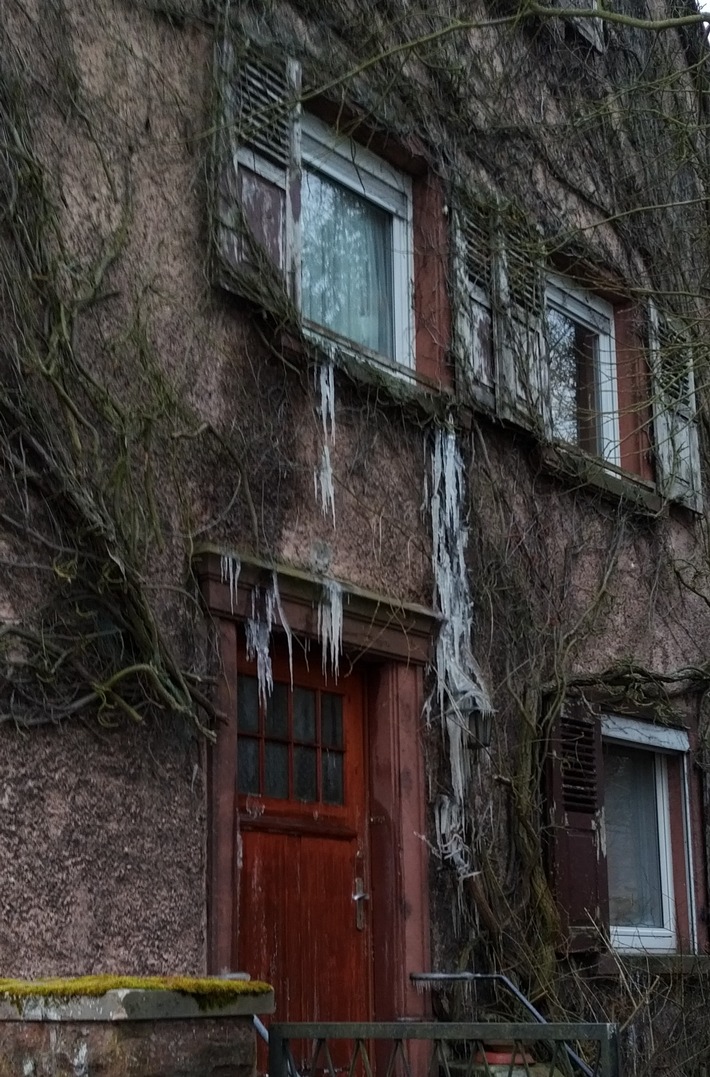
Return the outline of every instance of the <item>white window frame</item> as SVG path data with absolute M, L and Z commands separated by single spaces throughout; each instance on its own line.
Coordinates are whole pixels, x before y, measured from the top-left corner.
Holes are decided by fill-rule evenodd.
M 654 762 L 663 927 L 652 928 L 610 924 L 610 938 L 613 948 L 621 953 L 672 953 L 677 951 L 676 903 L 675 899 L 667 763 L 668 755 L 682 757 L 682 763 L 686 764 L 690 738 L 685 730 L 664 727 L 630 718 L 613 715 L 601 715 L 602 738 L 604 743 L 622 744 L 634 749 L 651 752 Z M 691 934 L 694 942 L 694 914 L 692 865 L 687 861 L 690 853 L 687 766 L 682 765 L 683 828 Z
M 614 308 L 610 303 L 591 292 L 580 288 L 564 278 L 556 275 L 549 275 L 546 289 L 546 307 L 558 311 L 596 333 L 598 337 L 597 384 L 600 419 L 601 457 L 604 461 L 617 467 L 621 465 L 617 382 L 617 366 L 614 315 Z
M 366 357 L 388 367 L 405 368 L 413 373 L 415 368 L 413 290 L 413 207 L 411 179 L 347 136 L 342 135 L 312 115 L 303 113 L 301 129 L 301 156 L 303 169 L 315 171 L 347 188 L 389 214 L 392 220 L 393 334 L 394 356 L 393 360 L 344 338 L 327 327 L 305 321 L 306 331 L 320 344 L 331 342 L 355 357 Z

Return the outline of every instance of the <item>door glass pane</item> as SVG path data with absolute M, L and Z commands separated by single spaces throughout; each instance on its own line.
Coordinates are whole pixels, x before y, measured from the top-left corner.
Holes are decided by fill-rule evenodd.
M 294 792 L 297 799 L 302 801 L 311 802 L 317 800 L 316 771 L 316 750 L 312 748 L 294 747 Z
M 266 735 L 286 739 L 288 732 L 288 698 L 287 685 L 280 683 L 274 683 L 273 691 L 267 702 L 266 717 Z
M 546 321 L 548 345 L 552 431 L 555 438 L 581 447 L 590 453 L 599 454 L 601 450 L 599 394 L 598 390 L 599 338 L 597 333 L 554 308 L 547 308 Z
M 264 783 L 264 794 L 268 797 L 284 799 L 288 798 L 288 745 L 270 742 L 265 742 L 264 746 L 265 758 Z
M 246 737 L 239 737 L 237 752 L 238 772 L 238 791 L 243 794 L 256 794 L 260 793 L 259 780 L 258 740 Z
M 342 696 L 323 692 L 321 696 L 321 739 L 324 746 L 339 748 L 343 746 L 342 725 Z
M 302 303 L 304 316 L 309 320 L 382 355 L 393 358 L 393 306 L 392 217 L 387 212 L 337 183 L 313 171 L 304 171 L 302 187 Z
M 295 740 L 311 743 L 316 741 L 315 704 L 315 692 L 301 688 L 295 687 L 293 695 L 293 734 Z
M 663 918 L 658 811 L 654 756 L 652 752 L 606 744 L 604 751 L 605 804 L 610 911 L 610 921 L 613 926 L 664 927 Z
M 237 711 L 238 731 L 243 732 L 257 732 L 259 723 L 258 684 L 256 677 L 240 676 L 237 683 Z
M 335 805 L 340 805 L 344 803 L 343 782 L 343 757 L 341 753 L 324 751 L 322 755 L 322 783 L 323 793 L 322 798 L 324 803 Z

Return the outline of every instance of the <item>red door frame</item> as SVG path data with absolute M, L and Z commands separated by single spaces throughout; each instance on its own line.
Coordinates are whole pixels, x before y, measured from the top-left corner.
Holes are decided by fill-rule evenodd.
M 414 607 L 394 609 L 380 601 L 344 603 L 343 641 L 361 652 L 367 644 L 366 681 L 369 766 L 371 905 L 372 945 L 376 970 L 373 1004 L 375 1021 L 427 1015 L 428 1001 L 410 984 L 410 974 L 430 968 L 430 937 L 428 887 L 428 848 L 423 836 L 426 828 L 425 774 L 420 732 L 423 697 L 423 670 L 437 621 L 428 611 Z M 242 572 L 236 599 L 221 578 L 218 555 L 205 556 L 199 571 L 204 600 L 216 623 L 221 660 L 216 702 L 222 716 L 208 760 L 207 966 L 213 974 L 231 969 L 235 929 L 234 894 L 237 840 L 236 764 L 237 760 L 236 695 L 239 623 L 251 609 L 251 589 L 254 573 Z M 318 584 L 310 584 L 311 598 L 304 603 L 302 578 L 290 597 L 287 578 L 280 581 L 282 606 L 293 629 L 313 637 L 313 600 Z

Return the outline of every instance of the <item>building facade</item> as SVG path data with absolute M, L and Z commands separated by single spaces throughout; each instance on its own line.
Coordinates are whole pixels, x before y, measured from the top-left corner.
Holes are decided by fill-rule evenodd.
M 471 1014 L 472 999 L 419 994 L 410 975 L 431 970 L 505 971 L 550 1019 L 618 1021 L 624 1028 L 628 1073 L 699 1073 L 710 1048 L 703 1019 L 707 971 L 707 641 L 710 624 L 705 471 L 707 237 L 706 48 L 695 9 L 626 5 L 604 16 L 491 4 L 437 6 L 124 0 L 90 5 L 22 0 L 3 13 L 0 73 L 2 423 L 2 643 L 0 967 L 5 975 L 246 971 L 274 983 L 280 1017 L 336 1020 Z M 488 1013 L 505 1013 L 494 995 L 477 1001 Z

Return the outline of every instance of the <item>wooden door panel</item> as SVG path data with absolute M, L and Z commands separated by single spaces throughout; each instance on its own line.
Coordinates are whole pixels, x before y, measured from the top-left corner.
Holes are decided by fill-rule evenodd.
M 313 669 L 294 672 L 294 691 L 284 677 L 284 671 L 275 664 L 275 683 L 280 685 L 280 707 L 288 713 L 287 721 L 276 720 L 273 712 L 254 702 L 260 718 L 244 714 L 244 698 L 256 699 L 253 682 L 242 680 L 241 741 L 248 741 L 251 763 L 240 771 L 244 785 L 239 794 L 239 830 L 235 880 L 236 926 L 234 966 L 274 985 L 277 1019 L 281 1021 L 336 1020 L 367 1020 L 371 1018 L 370 904 L 365 900 L 360 923 L 354 896 L 356 878 L 370 891 L 367 859 L 364 694 L 359 677 L 350 674 L 337 685 L 327 684 Z M 296 754 L 301 744 L 296 703 L 304 686 L 317 694 L 314 742 L 320 771 L 329 753 L 342 757 L 342 795 L 333 796 L 323 779 L 313 796 L 296 785 Z M 276 736 L 284 746 L 283 757 L 289 756 L 289 775 L 276 797 L 267 795 L 266 756 Z M 332 733 L 334 699 L 343 721 L 342 741 Z M 242 661 L 242 678 L 253 677 L 253 667 Z M 288 687 L 288 705 L 283 704 L 285 683 Z
M 242 855 L 239 895 L 239 940 L 237 966 L 274 985 L 278 1020 L 363 1020 L 369 1015 L 369 908 L 365 909 L 365 930 L 358 930 L 353 892 L 356 873 L 363 870 L 356 843 L 350 841 L 245 830 L 241 835 Z

